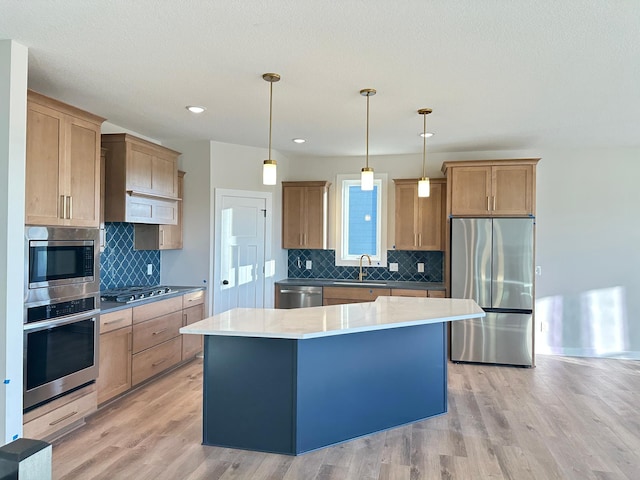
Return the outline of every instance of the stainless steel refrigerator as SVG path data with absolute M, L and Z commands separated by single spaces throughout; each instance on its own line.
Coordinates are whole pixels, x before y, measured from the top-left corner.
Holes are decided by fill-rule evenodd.
M 534 366 L 533 337 L 534 219 L 527 218 L 453 218 L 452 222 L 451 241 L 451 298 L 472 298 L 487 312 L 484 318 L 452 322 L 451 331 L 451 361 L 472 362 L 525 366 Z

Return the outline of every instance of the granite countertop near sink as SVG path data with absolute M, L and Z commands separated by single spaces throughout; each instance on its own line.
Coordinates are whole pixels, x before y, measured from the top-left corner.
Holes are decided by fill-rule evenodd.
M 293 278 L 288 278 L 274 282 L 279 285 L 298 286 L 316 286 L 361 287 L 384 288 L 423 290 L 445 290 L 445 283 L 429 282 L 394 281 L 374 280 L 368 281 L 364 279 L 361 283 L 356 279 L 315 279 Z
M 205 289 L 204 287 L 182 286 L 174 286 L 168 285 L 172 290 L 172 292 L 158 296 L 135 301 L 127 303 L 108 301 L 101 301 L 100 308 L 101 313 L 107 313 L 124 309 L 138 306 L 170 298 Z

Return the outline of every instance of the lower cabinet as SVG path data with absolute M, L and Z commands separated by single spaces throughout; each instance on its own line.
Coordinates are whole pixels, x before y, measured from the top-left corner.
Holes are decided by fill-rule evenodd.
M 445 290 L 426 290 L 404 289 L 391 289 L 391 296 L 418 297 L 443 298 L 445 298 Z
M 99 376 L 97 382 L 97 404 L 103 404 L 126 392 L 135 386 L 153 377 L 182 362 L 191 359 L 202 350 L 202 338 L 194 335 L 181 335 L 178 330 L 183 326 L 204 319 L 204 291 L 200 290 L 181 296 L 160 300 L 139 306 L 102 314 L 101 320 L 99 367 Z
M 101 404 L 129 390 L 132 386 L 131 371 L 132 357 L 132 308 L 122 310 L 101 315 L 100 321 L 99 366 L 99 376 L 97 380 L 98 403 Z
M 97 410 L 97 401 L 96 384 L 91 384 L 30 411 L 23 415 L 23 437 L 50 441 L 84 424 L 84 418 Z
M 417 297 L 445 298 L 445 290 L 428 290 L 389 288 L 351 287 L 323 287 L 323 305 L 335 305 L 353 303 L 371 302 L 376 300 L 378 296 L 394 296 Z
M 333 305 L 353 303 L 372 302 L 379 296 L 389 296 L 391 293 L 390 289 L 386 288 L 352 287 L 323 287 L 323 305 Z

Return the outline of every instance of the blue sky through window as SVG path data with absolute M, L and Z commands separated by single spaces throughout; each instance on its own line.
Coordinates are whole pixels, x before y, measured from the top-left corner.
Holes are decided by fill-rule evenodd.
M 349 186 L 349 211 L 348 215 L 349 223 L 349 227 L 348 255 L 352 255 L 359 256 L 363 254 L 367 254 L 374 255 L 377 251 L 377 246 L 376 237 L 378 216 L 377 205 L 379 192 L 377 184 L 372 191 L 362 191 L 359 185 L 355 186 Z

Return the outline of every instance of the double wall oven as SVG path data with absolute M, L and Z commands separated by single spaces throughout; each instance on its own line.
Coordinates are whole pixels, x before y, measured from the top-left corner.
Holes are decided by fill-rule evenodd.
M 95 381 L 98 374 L 98 338 L 100 303 L 99 280 L 99 230 L 95 229 L 27 226 L 25 230 L 24 333 L 24 410 L 30 409 L 72 390 Z

